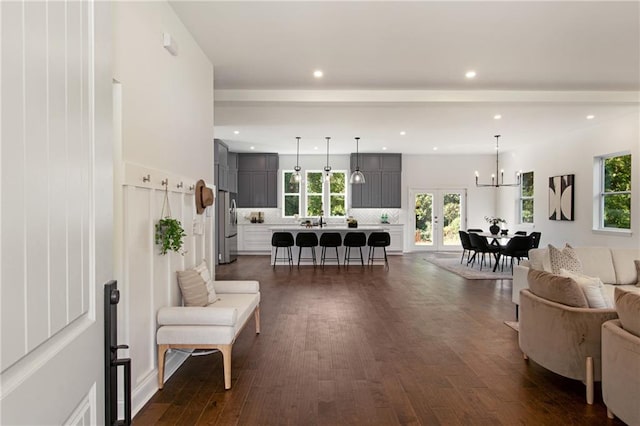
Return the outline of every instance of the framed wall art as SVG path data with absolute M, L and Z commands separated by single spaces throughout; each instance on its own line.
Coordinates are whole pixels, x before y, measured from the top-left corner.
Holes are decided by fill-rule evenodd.
M 568 175 L 549 177 L 549 220 L 564 221 L 574 221 L 574 184 L 575 174 L 570 174 Z

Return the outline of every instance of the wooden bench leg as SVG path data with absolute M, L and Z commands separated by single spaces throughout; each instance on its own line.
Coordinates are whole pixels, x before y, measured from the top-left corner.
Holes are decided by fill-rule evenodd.
M 256 330 L 256 334 L 260 334 L 260 309 L 259 305 L 255 308 L 254 314 Z
M 586 397 L 588 405 L 593 405 L 594 399 L 594 376 L 593 357 L 586 357 Z
M 232 345 L 231 344 L 227 345 L 219 345 L 219 348 L 222 354 L 223 358 L 223 365 L 224 375 L 225 389 L 227 390 L 231 388 L 231 361 Z
M 159 389 L 163 389 L 164 383 L 165 354 L 170 347 L 170 345 L 164 344 L 160 344 L 162 345 L 158 345 L 158 385 Z

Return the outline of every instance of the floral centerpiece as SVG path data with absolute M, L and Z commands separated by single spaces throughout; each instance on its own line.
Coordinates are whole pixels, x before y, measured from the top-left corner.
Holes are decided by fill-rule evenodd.
M 499 217 L 491 216 L 485 216 L 485 220 L 492 225 L 489 227 L 491 234 L 497 235 L 500 231 L 500 226 L 497 224 L 507 224 L 506 220 Z

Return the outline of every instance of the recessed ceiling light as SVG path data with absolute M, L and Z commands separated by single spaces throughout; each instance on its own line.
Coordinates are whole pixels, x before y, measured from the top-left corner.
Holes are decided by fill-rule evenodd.
M 465 77 L 469 79 L 475 78 L 477 74 L 476 71 L 472 70 L 470 70 L 465 73 Z
M 241 132 L 237 131 L 239 130 L 235 130 L 233 133 L 237 135 Z
M 255 148 L 256 147 L 252 146 L 251 145 L 250 150 L 255 150 Z
M 586 119 L 591 120 L 595 118 L 595 115 L 588 115 L 587 114 Z
M 316 146 L 314 146 L 314 150 L 318 150 L 318 147 Z
M 387 147 L 382 147 L 383 152 L 384 151 L 387 150 Z
M 500 120 L 502 117 L 502 115 L 501 114 L 497 114 L 492 117 L 496 120 Z
M 406 135 L 406 131 L 400 131 L 400 135 L 402 136 Z
M 323 76 L 323 71 L 319 70 L 315 70 L 313 73 L 313 76 L 316 78 L 322 78 Z
M 433 151 L 437 151 L 438 149 L 438 147 L 433 147 Z

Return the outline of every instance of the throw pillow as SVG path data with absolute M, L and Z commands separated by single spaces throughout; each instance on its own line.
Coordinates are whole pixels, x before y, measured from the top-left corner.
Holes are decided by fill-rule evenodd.
M 213 282 L 205 260 L 203 259 L 201 263 L 194 268 L 195 272 L 196 270 L 205 282 L 208 294 L 208 303 L 210 304 L 216 302 L 218 299 L 215 290 Z
M 181 291 L 185 306 L 206 306 L 208 303 L 208 294 L 206 284 L 198 272 L 192 269 L 190 270 L 177 272 L 178 281 Z
M 619 318 L 623 328 L 636 336 L 640 337 L 640 293 L 633 291 L 626 291 L 619 288 L 615 288 L 614 296 L 616 308 Z
M 635 266 L 636 266 L 636 270 L 638 281 L 636 284 L 636 286 L 640 287 L 640 260 L 634 260 Z
M 588 308 L 589 306 L 583 292 L 578 285 L 573 279 L 538 270 L 530 269 L 528 273 L 528 278 L 529 288 L 532 293 L 542 298 L 558 303 L 575 307 Z
M 548 246 L 551 268 L 551 272 L 555 274 L 559 274 L 561 269 L 565 269 L 569 271 L 583 273 L 582 265 L 577 255 L 571 246 L 568 244 L 561 250 L 549 244 Z
M 589 307 L 592 308 L 602 309 L 613 308 L 613 303 L 606 297 L 602 281 L 597 277 L 592 277 L 563 269 L 562 268 L 559 275 L 573 279 L 580 287 L 586 297 Z

